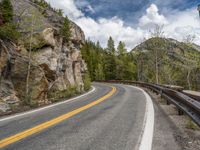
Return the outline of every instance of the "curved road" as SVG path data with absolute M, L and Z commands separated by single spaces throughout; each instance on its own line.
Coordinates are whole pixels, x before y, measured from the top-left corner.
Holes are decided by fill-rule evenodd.
M 125 85 L 116 84 L 111 86 L 106 84 L 94 83 L 95 90 L 92 91 L 78 98 L 49 107 L 44 109 L 40 109 L 32 112 L 7 118 L 0 118 L 0 148 L 7 150 L 86 150 L 125 150 L 144 149 L 146 148 L 141 146 L 145 142 L 144 135 L 150 138 L 146 141 L 151 143 L 151 127 L 153 130 L 153 124 L 151 119 L 155 117 L 151 114 L 148 118 L 149 109 L 147 113 L 148 102 L 146 95 L 140 89 Z M 148 122 L 151 122 L 150 129 L 147 126 Z M 149 146 L 147 149 L 151 149 Z

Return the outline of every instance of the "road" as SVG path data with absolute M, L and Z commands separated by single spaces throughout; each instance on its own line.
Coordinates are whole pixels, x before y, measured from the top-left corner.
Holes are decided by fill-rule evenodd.
M 111 85 L 96 83 L 95 82 L 93 91 L 91 91 L 83 96 L 42 109 L 36 110 L 32 112 L 17 115 L 6 118 L 0 118 L 0 148 L 7 150 L 65 150 L 130 150 L 139 149 L 143 150 L 151 148 L 153 132 L 154 112 L 151 101 L 143 91 L 137 88 L 126 85 Z

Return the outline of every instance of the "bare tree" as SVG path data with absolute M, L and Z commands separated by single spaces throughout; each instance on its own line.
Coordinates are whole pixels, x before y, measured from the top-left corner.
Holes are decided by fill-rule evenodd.
M 33 63 L 32 62 L 32 58 L 33 40 L 34 42 L 33 38 L 35 38 L 35 34 L 37 34 L 37 32 L 40 32 L 42 28 L 42 24 L 43 24 L 40 12 L 37 12 L 37 11 L 33 9 L 34 10 L 22 9 L 24 10 L 20 11 L 18 15 L 19 19 L 18 25 L 20 29 L 22 29 L 21 33 L 27 33 L 22 36 L 21 40 L 27 50 L 27 57 L 28 61 L 26 81 L 26 100 L 29 101 L 30 101 L 30 83 L 31 67 Z
M 27 71 L 26 84 L 26 95 L 29 95 L 29 80 L 30 76 L 31 64 L 31 58 L 32 44 L 33 34 L 33 30 L 35 22 L 35 16 L 33 15 L 32 14 L 31 24 L 30 28 L 31 26 L 30 39 L 29 47 L 28 60 L 28 67 Z
M 160 37 L 160 38 L 164 37 L 164 25 L 161 25 L 155 24 L 154 28 L 151 30 L 149 30 L 151 38 L 152 37 Z
M 183 39 L 183 43 L 184 42 L 188 44 L 194 43 L 192 42 L 195 40 L 196 36 L 191 34 L 186 35 Z
M 153 47 L 154 47 L 153 51 L 153 55 L 155 64 L 155 74 L 156 82 L 158 85 L 159 81 L 159 64 L 161 63 L 162 59 L 160 56 L 162 55 L 162 52 L 160 40 L 159 38 L 165 37 L 164 36 L 164 25 L 155 25 L 154 29 L 150 31 L 151 37 L 154 38 Z
M 191 72 L 196 68 L 197 68 L 198 63 L 197 62 L 195 58 L 190 58 L 190 56 L 187 56 L 189 57 L 184 59 L 185 67 L 184 67 L 187 71 L 187 80 L 188 86 L 190 90 L 192 89 L 191 78 Z M 194 36 L 196 35 L 188 34 L 183 41 L 189 46 L 192 44 L 196 37 Z

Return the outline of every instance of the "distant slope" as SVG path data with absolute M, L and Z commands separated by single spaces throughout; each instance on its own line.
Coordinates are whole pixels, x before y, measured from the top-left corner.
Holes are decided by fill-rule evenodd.
M 200 89 L 200 53 L 198 45 L 183 43 L 184 42 L 179 42 L 173 39 L 161 38 L 152 38 L 145 41 L 139 45 L 134 48 L 131 52 L 135 57 L 135 59 L 137 65 L 138 75 L 138 79 L 144 81 L 152 82 L 156 83 L 156 74 L 158 75 L 158 79 L 159 83 L 166 84 L 174 84 L 181 85 L 187 88 Z

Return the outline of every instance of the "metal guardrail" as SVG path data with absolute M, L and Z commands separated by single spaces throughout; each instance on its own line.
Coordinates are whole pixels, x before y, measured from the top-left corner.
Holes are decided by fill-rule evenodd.
M 177 91 L 176 90 L 164 87 L 161 85 L 154 84 L 142 82 L 128 81 L 110 80 L 108 81 L 98 81 L 96 82 L 101 82 L 114 83 L 127 84 L 139 86 L 144 87 L 150 89 L 155 92 L 161 95 L 161 97 L 165 98 L 169 104 L 173 104 L 178 108 L 179 114 L 183 114 L 184 113 L 187 115 L 200 127 L 200 102 L 189 96 L 181 92 Z
M 200 102 L 200 96 L 195 95 L 184 92 L 181 92 L 184 94 L 194 99 L 195 99 L 195 100 Z

